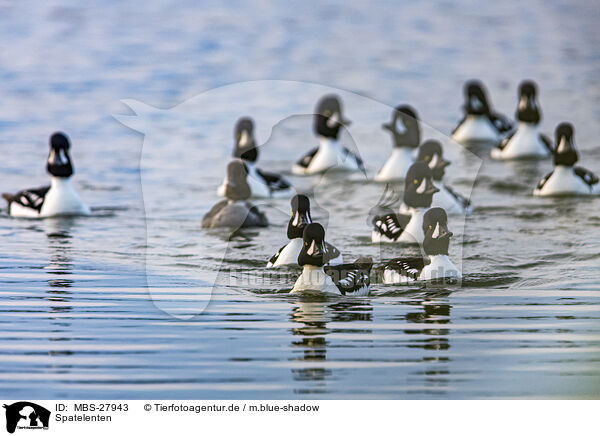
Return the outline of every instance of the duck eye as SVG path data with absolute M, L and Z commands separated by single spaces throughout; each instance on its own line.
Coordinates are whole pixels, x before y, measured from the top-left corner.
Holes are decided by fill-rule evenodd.
M 432 225 L 430 225 L 428 226 L 430 230 L 433 228 Z
M 327 116 L 331 115 L 331 111 L 329 110 L 325 110 L 324 114 Z
M 416 179 L 414 179 L 413 182 L 416 186 L 418 184 L 418 180 Z
M 430 161 L 431 159 L 431 155 L 430 157 L 429 155 L 425 157 L 426 162 L 427 161 Z

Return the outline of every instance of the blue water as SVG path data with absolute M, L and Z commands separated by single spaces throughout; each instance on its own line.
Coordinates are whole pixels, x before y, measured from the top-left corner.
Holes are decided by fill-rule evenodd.
M 600 238 L 599 199 L 534 199 L 530 193 L 536 181 L 550 169 L 550 162 L 506 164 L 475 156 L 444 139 L 460 117 L 463 81 L 476 76 L 486 82 L 495 108 L 513 115 L 518 82 L 526 77 L 538 81 L 546 133 L 562 120 L 573 121 L 582 165 L 600 173 L 600 112 L 598 6 L 593 2 L 447 2 L 330 2 L 326 4 L 247 2 L 99 2 L 91 6 L 64 0 L 0 3 L 0 106 L 1 192 L 44 184 L 48 134 L 61 128 L 71 136 L 77 188 L 93 209 L 92 218 L 19 220 L 0 215 L 0 398 L 405 398 L 598 398 L 600 390 Z M 345 140 L 358 148 L 372 176 L 391 151 L 389 138 L 380 128 L 394 105 L 407 102 L 416 107 L 424 122 L 424 136 L 441 138 L 453 163 L 448 172 L 449 184 L 472 196 L 476 212 L 465 221 L 451 218 L 452 256 L 466 274 L 462 287 L 374 286 L 368 298 L 301 299 L 287 295 L 298 272 L 293 268 L 265 276 L 262 265 L 284 243 L 289 200 L 259 201 L 274 225 L 230 239 L 226 233 L 201 230 L 200 217 L 218 200 L 215 193 L 231 151 L 233 125 L 239 115 L 255 116 L 263 166 L 283 171 L 315 143 L 309 116 L 319 95 L 334 89 L 344 98 L 347 116 L 354 121 Z M 383 187 L 359 178 L 291 179 L 301 189 L 315 189 L 313 217 L 328 224 L 327 236 L 350 260 L 365 254 L 381 261 L 410 252 L 397 246 L 379 249 L 371 244 L 365 211 L 377 202 Z M 114 117 L 133 114 L 121 100 L 132 99 L 150 105 L 128 124 L 145 132 L 129 129 Z

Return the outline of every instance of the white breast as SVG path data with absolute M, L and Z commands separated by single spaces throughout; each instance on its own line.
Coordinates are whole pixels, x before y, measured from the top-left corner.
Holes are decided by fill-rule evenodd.
M 297 264 L 298 262 L 298 257 L 302 248 L 303 242 L 303 238 L 294 238 L 284 247 L 274 264 L 267 264 L 267 267 L 275 267 L 284 265 Z
M 91 212 L 88 206 L 84 204 L 78 194 L 75 190 L 69 178 L 63 178 L 53 177 L 51 183 L 51 187 L 46 196 L 39 216 L 46 217 L 61 215 L 89 215 Z
M 310 265 L 305 265 L 301 274 L 297 280 L 291 292 L 292 293 L 296 293 L 304 291 L 318 291 L 326 293 L 341 294 L 339 290 L 330 277 L 324 272 L 322 267 L 318 267 Z
M 375 181 L 385 181 L 402 180 L 404 179 L 409 168 L 414 162 L 413 153 L 413 149 L 406 147 L 396 147 L 392 150 L 392 154 L 379 171 L 375 177 Z
M 472 115 L 468 115 L 456 130 L 452 136 L 455 141 L 462 143 L 472 141 L 484 141 L 495 142 L 499 141 L 501 137 L 496 128 L 486 116 Z
M 437 255 L 435 256 L 430 256 L 430 263 L 423 268 L 419 277 L 419 280 L 431 280 L 443 278 L 461 279 L 463 274 L 456 268 L 447 255 Z
M 424 240 L 424 235 L 422 227 L 423 221 L 423 216 L 428 209 L 422 208 L 415 209 L 409 222 L 399 238 L 398 242 L 410 243 L 411 244 L 417 243 L 418 244 L 422 244 Z
M 440 207 L 444 209 L 447 214 L 465 214 L 470 212 L 464 208 L 463 204 L 456 199 L 446 188 L 443 182 L 434 182 L 435 186 L 440 190 L 433 197 L 432 203 L 432 207 Z
M 507 143 L 502 149 L 496 148 L 491 151 L 491 156 L 496 159 L 508 159 L 531 158 L 544 158 L 549 156 L 550 152 L 540 137 L 540 133 L 539 126 L 534 124 L 520 122 L 517 130 Z
M 320 145 L 318 150 L 311 160 L 309 165 L 304 172 L 306 174 L 313 174 L 332 169 L 345 170 L 358 170 L 359 168 L 353 155 L 346 154 L 341 144 L 337 141 L 326 138 L 320 138 Z
M 552 174 L 541 189 L 534 189 L 534 195 L 539 196 L 581 195 L 588 195 L 592 194 L 592 190 L 589 185 L 576 175 L 573 168 L 560 165 L 561 166 L 556 166 Z

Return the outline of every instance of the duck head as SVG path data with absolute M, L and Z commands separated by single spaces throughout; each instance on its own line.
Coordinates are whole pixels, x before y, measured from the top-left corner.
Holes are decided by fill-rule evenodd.
M 418 148 L 420 141 L 420 127 L 418 121 L 418 117 L 415 110 L 411 106 L 405 105 L 401 105 L 396 107 L 392 113 L 392 118 L 390 122 L 382 125 L 383 128 L 391 132 L 394 143 L 394 147 L 403 147 Z
M 230 200 L 235 201 L 241 201 L 246 200 L 251 196 L 251 191 L 247 181 L 248 170 L 242 160 L 238 159 L 234 159 L 227 165 L 227 174 L 225 180 L 225 197 Z
M 423 247 L 426 254 L 430 256 L 441 255 L 448 255 L 449 243 L 453 233 L 448 230 L 447 221 L 447 214 L 443 208 L 436 207 L 428 210 L 423 217 L 423 222 L 424 240 Z
M 303 245 L 298 258 L 298 263 L 300 266 L 311 265 L 321 267 L 324 265 L 324 255 L 326 250 L 324 241 L 325 233 L 324 228 L 318 223 L 310 223 L 304 228 L 303 235 Z
M 348 126 L 351 122 L 343 117 L 342 106 L 339 97 L 333 94 L 324 96 L 318 103 L 314 117 L 314 130 L 317 135 L 320 136 L 333 139 L 337 139 L 341 127 L 344 125 Z
M 417 160 L 424 162 L 428 165 L 432 172 L 433 179 L 440 182 L 445 174 L 445 168 L 451 163 L 443 158 L 443 151 L 441 143 L 436 140 L 428 140 L 419 146 Z
M 61 132 L 55 132 L 50 138 L 50 149 L 47 164 L 47 170 L 53 177 L 69 178 L 74 172 L 69 153 L 70 146 L 70 142 L 67 136 Z
M 537 102 L 537 87 L 535 82 L 528 80 L 521 82 L 519 89 L 519 100 L 515 116 L 519 121 L 523 122 L 536 124 L 540 122 L 541 118 L 541 111 Z
M 574 139 L 574 130 L 573 125 L 567 122 L 563 122 L 556 127 L 555 134 L 555 140 L 556 144 L 553 153 L 554 164 L 555 166 L 559 165 L 572 167 L 578 160 L 578 154 L 575 148 Z
M 312 222 L 310 211 L 310 203 L 308 197 L 299 193 L 293 197 L 291 201 L 292 215 L 288 224 L 287 233 L 287 238 L 292 239 L 303 237 L 303 232 L 305 227 Z
M 490 109 L 484 85 L 480 80 L 470 80 L 465 83 L 464 88 L 465 100 L 464 109 L 467 115 L 486 115 L 490 114 Z
M 424 162 L 415 162 L 408 170 L 405 181 L 404 201 L 407 206 L 415 208 L 427 208 L 431 206 L 433 194 L 434 194 L 440 190 L 434 186 L 432 180 L 432 172 L 428 165 Z
M 248 162 L 253 163 L 258 159 L 258 150 L 254 136 L 254 123 L 252 119 L 248 117 L 242 117 L 237 121 L 234 132 L 234 138 L 235 144 L 233 153 L 233 157 L 241 159 Z

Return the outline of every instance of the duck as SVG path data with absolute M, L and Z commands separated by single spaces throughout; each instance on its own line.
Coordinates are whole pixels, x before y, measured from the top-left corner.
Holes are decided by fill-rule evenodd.
M 429 166 L 424 162 L 415 162 L 409 169 L 405 180 L 404 203 L 409 208 L 407 213 L 392 213 L 381 215 L 376 215 L 372 220 L 374 227 L 372 231 L 372 242 L 399 242 L 413 244 L 423 244 L 424 234 L 422 228 L 422 222 L 424 214 L 431 206 L 433 197 L 439 190 L 432 182 L 433 173 Z
M 392 134 L 393 148 L 391 155 L 376 175 L 374 179 L 381 182 L 385 182 L 403 180 L 409 167 L 414 163 L 414 152 L 419 146 L 421 133 L 417 114 L 414 108 L 408 105 L 401 105 L 396 107 L 392 113 L 392 119 L 389 123 L 385 123 L 381 126 Z
M 13 194 L 5 193 L 1 195 L 8 202 L 8 214 L 13 217 L 36 218 L 41 218 L 59 216 L 83 216 L 91 214 L 91 210 L 82 200 L 70 180 L 74 173 L 74 168 L 69 152 L 71 143 L 67 135 L 62 132 L 55 132 L 50 137 L 49 143 L 50 147 L 46 168 L 51 177 L 50 185 L 37 188 L 23 190 Z
M 293 165 L 292 173 L 298 175 L 309 175 L 321 173 L 334 169 L 338 170 L 357 171 L 365 172 L 363 160 L 340 143 L 338 139 L 342 126 L 348 126 L 351 122 L 343 116 L 341 100 L 337 95 L 331 94 L 323 97 L 317 104 L 313 125 L 314 131 L 319 140 L 319 146 L 312 149 Z
M 542 117 L 540 106 L 537 101 L 537 88 L 536 83 L 530 80 L 526 80 L 521 83 L 519 87 L 519 98 L 515 116 L 518 122 L 517 128 L 496 147 L 491 150 L 491 157 L 499 160 L 522 159 L 543 159 L 552 155 L 552 147 L 550 139 L 545 135 L 540 132 L 540 124 Z
M 301 274 L 296 281 L 291 293 L 315 292 L 348 296 L 367 296 L 370 291 L 370 274 L 372 267 L 372 258 L 360 257 L 353 263 L 334 266 L 325 266 L 325 256 L 326 250 L 324 241 L 325 231 L 319 223 L 311 223 L 306 225 L 303 232 L 303 245 L 298 258 L 298 263 L 303 269 Z
M 600 190 L 599 177 L 595 174 L 585 168 L 574 166 L 578 159 L 578 154 L 575 147 L 574 140 L 574 128 L 572 124 L 564 121 L 555 128 L 555 139 L 556 145 L 553 152 L 554 170 L 548 174 L 539 182 L 534 191 L 534 196 L 566 196 L 589 195 L 596 195 L 600 194 Z
M 234 136 L 235 144 L 232 157 L 242 159 L 245 164 L 248 171 L 248 176 L 247 181 L 251 191 L 251 196 L 255 198 L 289 198 L 294 192 L 292 184 L 281 175 L 275 173 L 263 171 L 256 166 L 259 154 L 254 135 L 254 122 L 252 118 L 248 117 L 241 117 L 237 122 L 234 131 Z M 225 195 L 225 180 L 216 193 L 223 198 Z
M 459 214 L 466 215 L 472 213 L 472 205 L 470 200 L 458 193 L 453 189 L 445 184 L 443 180 L 446 167 L 452 163 L 444 159 L 442 144 L 436 140 L 427 140 L 418 147 L 417 161 L 425 162 L 430 168 L 432 172 L 433 184 L 440 190 L 433 198 L 432 203 L 432 207 L 441 207 L 449 214 Z M 405 207 L 404 211 L 406 212 L 406 205 L 402 205 Z
M 291 201 L 292 215 L 289 221 L 287 229 L 287 236 L 290 241 L 278 250 L 276 254 L 271 257 L 267 264 L 267 268 L 276 267 L 287 265 L 297 264 L 299 255 L 302 248 L 303 240 L 303 231 L 306 226 L 312 222 L 310 210 L 310 202 L 308 197 L 302 194 L 296 194 Z M 341 252 L 331 244 L 325 242 L 325 252 L 324 254 L 325 264 L 336 265 L 343 263 L 343 258 Z
M 268 221 L 266 215 L 248 201 L 251 195 L 250 187 L 247 182 L 248 173 L 247 168 L 241 159 L 234 159 L 227 165 L 227 175 L 225 181 L 225 193 L 226 199 L 219 202 L 202 218 L 202 228 L 212 228 L 227 227 L 236 229 L 254 227 L 268 227 Z
M 428 263 L 421 257 L 402 257 L 393 259 L 385 264 L 383 272 L 383 282 L 387 284 L 407 283 L 414 281 L 426 281 L 440 279 L 462 279 L 462 273 L 451 261 L 448 254 L 450 238 L 454 235 L 448 230 L 447 221 L 447 214 L 443 208 L 435 207 L 428 210 L 423 217 L 423 226 L 424 238 L 423 249 L 428 258 Z
M 464 86 L 465 103 L 463 107 L 464 112 L 464 116 L 452 132 L 452 138 L 459 143 L 466 144 L 472 142 L 486 142 L 499 143 L 505 134 L 507 134 L 513 127 L 512 122 L 505 116 L 492 110 L 491 105 L 488 101 L 483 83 L 477 80 L 471 80 L 466 82 Z

